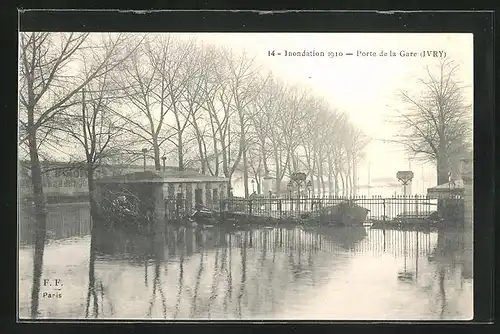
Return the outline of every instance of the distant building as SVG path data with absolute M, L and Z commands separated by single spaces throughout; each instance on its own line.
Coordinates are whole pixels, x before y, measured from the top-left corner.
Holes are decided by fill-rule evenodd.
M 54 187 L 69 186 L 78 187 L 87 186 L 87 170 L 83 164 L 71 163 L 54 161 L 56 162 L 41 162 L 42 174 L 42 183 L 44 187 Z M 118 164 L 110 165 L 106 164 L 98 167 L 95 171 L 95 178 L 109 176 L 122 175 L 127 173 L 140 172 L 144 171 L 144 165 L 134 165 Z M 30 177 L 31 173 L 29 166 L 29 161 L 20 161 L 18 175 L 21 187 L 31 187 L 31 181 Z M 178 171 L 178 167 L 170 166 L 166 166 L 164 171 L 171 172 Z M 153 165 L 146 165 L 146 171 L 154 171 L 155 169 Z M 197 169 L 188 168 L 184 171 L 197 172 Z
M 41 162 L 42 176 L 42 184 L 45 196 L 49 198 L 56 197 L 83 197 L 88 195 L 87 172 L 84 165 L 66 162 L 54 161 L 56 162 Z M 144 165 L 139 165 L 113 164 L 115 165 L 102 165 L 95 170 L 95 180 L 107 176 L 113 176 L 122 175 L 127 173 L 140 172 L 144 171 Z M 32 194 L 31 173 L 29 161 L 19 161 L 18 177 L 20 190 L 20 196 L 29 196 Z M 169 166 L 165 166 L 165 172 L 174 172 L 178 171 L 178 167 Z M 153 171 L 155 166 L 147 165 L 146 170 Z M 198 169 L 186 169 L 187 172 L 196 172 Z

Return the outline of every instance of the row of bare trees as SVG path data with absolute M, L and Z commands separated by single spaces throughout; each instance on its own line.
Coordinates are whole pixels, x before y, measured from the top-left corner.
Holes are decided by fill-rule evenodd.
M 176 161 L 180 171 L 190 167 L 200 168 L 201 173 L 233 178 L 236 171 L 243 173 L 244 195 L 249 196 L 249 179 L 255 180 L 259 189 L 263 178 L 271 176 L 276 179 L 275 193 L 282 191 L 282 180 L 295 171 L 305 171 L 325 193 L 353 188 L 353 170 L 367 141 L 363 134 L 350 123 L 346 115 L 333 109 L 325 102 L 301 87 L 286 85 L 258 66 L 254 59 L 243 53 L 236 54 L 229 50 L 167 35 L 97 34 L 26 34 L 22 36 L 21 57 L 24 61 L 21 71 L 21 133 L 26 135 L 21 141 L 27 143 L 35 184 L 39 155 L 49 147 L 71 143 L 75 148 L 72 159 L 86 163 L 90 182 L 93 178 L 93 171 L 106 160 L 129 163 L 141 158 L 141 148 L 147 148 L 157 170 L 161 170 L 161 159 L 164 155 L 171 161 Z M 29 100 L 37 85 L 46 87 L 49 93 L 39 90 L 44 99 Z M 30 116 L 37 118 L 37 122 L 30 124 Z M 30 74 L 31 67 L 38 73 Z M 47 82 L 44 76 L 51 76 Z
M 232 178 L 236 171 L 242 172 L 245 196 L 249 196 L 249 178 L 255 179 L 260 189 L 261 180 L 272 175 L 276 180 L 276 193 L 282 190 L 281 181 L 292 172 L 302 170 L 321 182 L 324 191 L 327 187 L 331 191 L 342 182 L 342 189 L 353 188 L 352 170 L 366 142 L 361 132 L 352 126 L 344 114 L 337 112 L 305 90 L 299 87 L 287 86 L 259 67 L 253 59 L 245 54 L 236 54 L 229 50 L 213 46 L 201 45 L 196 42 L 176 39 L 169 35 L 147 36 L 136 52 L 122 64 L 118 80 L 126 96 L 120 102 L 123 107 L 117 115 L 125 122 L 124 130 L 130 135 L 128 145 L 132 155 L 144 146 L 149 147 L 156 169 L 161 169 L 160 157 L 164 155 L 177 162 L 179 170 L 194 166 L 200 169 L 202 173 Z M 326 186 L 325 176 L 331 184 Z
M 35 281 L 41 272 L 46 226 L 45 198 L 42 185 L 43 161 L 59 160 L 62 153 L 77 166 L 86 170 L 90 195 L 91 213 L 94 218 L 97 208 L 93 195 L 95 170 L 106 163 L 132 163 L 142 157 L 142 149 L 147 148 L 157 170 L 161 169 L 161 157 L 177 162 L 180 171 L 188 167 L 198 167 L 202 173 L 233 178 L 236 171 L 243 173 L 245 196 L 249 196 L 249 180 L 254 179 L 260 185 L 262 178 L 272 175 L 276 180 L 276 193 L 282 191 L 281 181 L 295 171 L 306 171 L 310 179 L 315 177 L 322 189 L 352 189 L 354 167 L 366 142 L 361 132 L 350 123 L 346 115 L 335 110 L 303 88 L 285 84 L 259 66 L 253 57 L 223 48 L 166 34 L 133 34 L 121 33 L 107 34 L 30 32 L 20 34 L 19 49 L 19 127 L 20 159 L 28 159 L 35 209 L 36 226 L 35 247 Z M 38 295 L 39 282 L 34 282 L 33 294 Z

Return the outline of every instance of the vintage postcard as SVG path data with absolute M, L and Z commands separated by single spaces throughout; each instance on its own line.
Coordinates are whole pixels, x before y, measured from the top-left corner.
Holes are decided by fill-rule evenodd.
M 473 34 L 460 33 L 145 33 L 19 32 L 19 115 L 18 184 L 19 194 L 18 319 L 119 320 L 468 320 L 473 318 L 472 210 L 473 98 Z

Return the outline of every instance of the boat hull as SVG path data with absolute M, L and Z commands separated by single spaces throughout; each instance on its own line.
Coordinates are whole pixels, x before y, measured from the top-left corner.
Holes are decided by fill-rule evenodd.
M 289 215 L 278 218 L 264 215 L 255 215 L 239 212 L 219 212 L 207 210 L 197 210 L 191 215 L 190 220 L 200 224 L 207 224 L 211 225 L 222 224 L 230 224 L 241 225 L 245 224 L 252 225 L 302 224 L 345 226 L 362 226 L 366 220 L 369 210 L 357 205 L 342 203 L 335 206 L 320 208 L 322 209 L 310 212 L 305 212 L 299 215 Z

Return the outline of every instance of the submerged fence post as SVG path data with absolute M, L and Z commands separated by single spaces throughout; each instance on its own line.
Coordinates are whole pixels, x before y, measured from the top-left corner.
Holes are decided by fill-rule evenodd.
M 418 217 L 419 211 L 418 207 L 419 205 L 419 198 L 417 194 L 415 196 L 415 213 Z
M 385 228 L 386 218 L 386 199 L 384 199 L 386 198 L 382 199 L 383 209 L 383 214 L 382 216 L 384 224 L 384 228 Z

